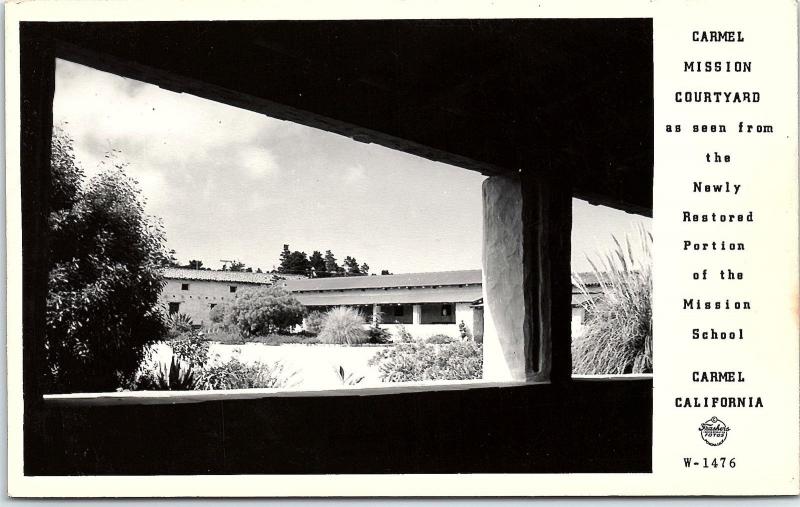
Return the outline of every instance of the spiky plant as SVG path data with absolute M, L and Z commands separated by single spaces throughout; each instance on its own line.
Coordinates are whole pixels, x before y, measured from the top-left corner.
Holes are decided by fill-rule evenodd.
M 165 364 L 161 365 L 154 376 L 149 378 L 144 379 L 139 388 L 145 390 L 169 390 L 173 391 L 182 390 L 193 390 L 197 388 L 197 381 L 191 366 L 183 365 L 173 354 L 169 365 Z
M 169 315 L 168 319 L 168 337 L 174 338 L 193 329 L 193 323 L 190 317 L 183 313 L 177 313 Z
M 653 369 L 651 296 L 652 292 L 652 235 L 642 226 L 638 227 L 639 247 L 635 252 L 630 237 L 626 236 L 624 246 L 612 235 L 615 247 L 612 251 L 594 261 L 587 258 L 601 289 L 601 294 L 593 294 L 581 276 L 573 274 L 573 283 L 585 297 L 583 305 L 585 312 L 584 332 L 581 336 L 572 338 L 573 372 L 577 374 L 611 374 L 652 373 Z
M 356 385 L 362 382 L 365 378 L 365 376 L 359 376 L 352 372 L 346 372 L 341 364 L 338 368 L 333 368 L 340 382 L 344 385 Z
M 365 321 L 364 316 L 355 309 L 348 307 L 335 307 L 327 312 L 323 320 L 322 328 L 317 338 L 323 343 L 336 344 L 345 344 L 349 345 L 366 343 L 369 339 L 369 335 L 363 328 Z

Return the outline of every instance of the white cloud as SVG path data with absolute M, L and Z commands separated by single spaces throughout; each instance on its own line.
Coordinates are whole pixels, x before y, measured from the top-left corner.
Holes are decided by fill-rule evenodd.
M 366 171 L 364 167 L 360 164 L 358 164 L 347 168 L 344 173 L 344 178 L 345 182 L 350 183 L 354 183 L 366 179 Z
M 254 178 L 259 178 L 277 173 L 278 165 L 272 153 L 267 149 L 257 146 L 246 146 L 238 149 L 238 164 L 245 173 Z
M 300 249 L 332 249 L 338 256 L 353 255 L 377 269 L 388 268 L 396 272 L 478 266 L 480 262 L 480 175 L 378 146 L 358 143 L 348 138 L 189 95 L 173 92 L 61 60 L 57 64 L 54 120 L 69 122 L 66 129 L 75 140 L 75 152 L 89 176 L 96 172 L 95 167 L 112 148 L 120 152 L 120 159 L 129 163 L 128 174 L 139 180 L 149 213 L 163 218 L 170 248 L 175 248 L 181 261 L 196 258 L 216 267 L 219 258 L 240 258 L 253 265 L 270 268 L 275 262 L 284 242 Z
M 93 171 L 96 163 L 110 149 L 119 149 L 129 158 L 141 152 L 147 162 L 172 163 L 176 156 L 201 158 L 227 149 L 233 145 L 263 144 L 263 139 L 274 140 L 295 134 L 295 129 L 286 128 L 286 123 L 266 116 L 193 96 L 164 90 L 154 85 L 138 82 L 58 59 L 54 111 L 54 123 L 68 122 L 67 129 L 77 142 L 76 151 L 84 160 L 87 170 Z M 257 156 L 253 155 L 242 161 L 246 168 L 258 175 L 274 169 L 274 160 L 268 154 L 263 157 L 266 162 L 256 163 Z

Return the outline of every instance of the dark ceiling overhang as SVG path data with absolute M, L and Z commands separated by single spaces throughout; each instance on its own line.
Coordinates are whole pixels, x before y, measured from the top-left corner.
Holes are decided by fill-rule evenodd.
M 630 211 L 651 215 L 653 166 L 653 107 L 652 22 L 648 19 L 513 19 L 505 20 L 443 20 L 60 23 L 50 25 L 46 32 L 56 39 L 58 56 L 103 70 L 297 122 L 490 174 L 522 170 L 544 171 L 568 180 L 576 197 Z

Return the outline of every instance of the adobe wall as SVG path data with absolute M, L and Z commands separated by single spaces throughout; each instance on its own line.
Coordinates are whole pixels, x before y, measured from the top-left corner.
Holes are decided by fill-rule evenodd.
M 179 313 L 185 314 L 191 318 L 193 324 L 197 325 L 210 323 L 209 314 L 212 305 L 229 302 L 235 298 L 235 293 L 230 292 L 230 286 L 236 286 L 238 291 L 255 285 L 237 282 L 207 281 L 168 279 L 159 299 L 166 313 L 168 309 L 168 303 L 180 303 Z M 182 290 L 181 285 L 189 283 L 189 290 Z

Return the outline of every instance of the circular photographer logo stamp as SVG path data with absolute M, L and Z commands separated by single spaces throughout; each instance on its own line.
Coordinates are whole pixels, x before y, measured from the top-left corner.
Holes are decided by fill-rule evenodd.
M 722 421 L 716 417 L 713 417 L 703 423 L 699 429 L 702 438 L 709 446 L 720 446 L 726 439 L 730 428 Z

